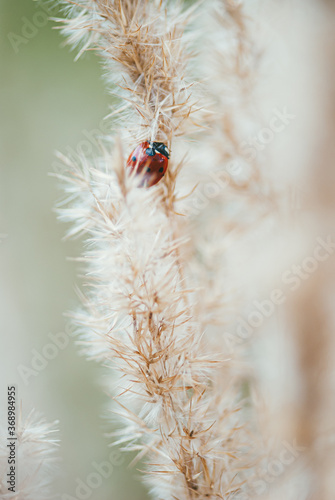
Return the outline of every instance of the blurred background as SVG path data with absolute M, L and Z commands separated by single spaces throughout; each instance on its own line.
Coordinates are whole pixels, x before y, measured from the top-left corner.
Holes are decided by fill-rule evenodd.
M 109 400 L 99 383 L 104 374 L 102 368 L 80 356 L 72 340 L 64 347 L 57 347 L 56 343 L 69 338 L 64 313 L 77 308 L 78 302 L 74 287 L 80 283 L 78 266 L 70 259 L 81 254 L 82 241 L 64 240 L 66 226 L 57 222 L 53 207 L 63 196 L 56 179 L 48 174 L 58 169 L 54 154 L 58 150 L 73 157 L 79 150 L 90 153 L 97 130 L 103 131 L 103 120 L 112 101 L 104 86 L 97 56 L 89 53 L 77 62 L 68 48 L 62 47 L 63 39 L 48 18 L 57 14 L 56 8 L 30 0 L 0 0 L 0 337 L 0 412 L 1 425 L 5 420 L 7 385 L 16 384 L 24 415 L 34 408 L 43 414 L 48 421 L 59 420 L 60 457 L 62 461 L 55 489 L 56 493 L 75 496 L 78 479 L 84 482 L 94 470 L 93 462 L 107 461 L 111 451 L 105 433 L 112 430 L 103 422 Z M 263 14 L 267 21 L 267 31 L 262 35 L 271 54 L 261 74 L 258 97 L 266 126 L 278 110 L 294 115 L 288 125 L 260 156 L 275 185 L 284 179 L 292 188 L 292 203 L 298 221 L 287 230 L 279 232 L 278 240 L 258 237 L 252 262 L 259 262 L 256 271 L 266 268 L 260 290 L 273 286 L 273 276 L 281 266 L 300 262 L 313 251 L 316 235 L 325 234 L 334 237 L 334 78 L 333 65 L 335 45 L 333 27 L 335 16 L 331 1 L 268 0 Z M 289 304 L 296 316 L 294 327 L 284 329 L 290 341 L 296 337 L 296 346 L 292 350 L 299 375 L 296 392 L 291 396 L 294 379 L 291 375 L 289 357 L 283 358 L 276 342 L 276 324 L 265 330 L 265 345 L 256 344 L 256 357 L 260 358 L 259 379 L 269 408 L 270 438 L 278 427 L 287 440 L 296 435 L 304 445 L 316 476 L 327 475 L 328 496 L 316 493 L 312 500 L 333 498 L 333 465 L 335 457 L 334 404 L 327 385 L 334 387 L 334 291 L 328 292 L 322 280 L 334 283 L 335 263 L 330 259 L 322 277 L 313 278 Z M 125 454 L 122 465 L 116 465 L 112 475 L 91 492 L 92 500 L 143 500 L 148 497 L 135 469 L 126 468 L 133 457 Z M 309 191 L 313 194 L 305 213 L 315 214 L 315 227 L 304 229 L 300 197 L 305 198 Z M 329 444 L 329 457 L 315 437 L 319 421 L 321 430 L 331 428 L 333 434 L 325 434 Z M 325 292 L 329 312 L 312 308 Z M 293 496 L 270 493 L 266 500 L 297 498 Z M 264 266 L 264 254 L 272 256 L 271 242 L 275 246 L 269 267 Z M 255 274 L 251 273 L 249 286 L 253 289 L 256 282 Z M 279 258 L 277 249 L 282 247 L 288 253 Z M 326 327 L 322 326 L 323 318 L 328 318 Z M 257 5 L 257 0 L 250 0 L 249 5 Z
M 62 458 L 61 475 L 56 486 L 57 493 L 74 494 L 77 478 L 84 480 L 93 471 L 91 463 L 106 460 L 111 452 L 104 434 L 109 428 L 104 428 L 102 418 L 108 399 L 99 386 L 99 366 L 79 356 L 72 340 L 51 359 L 45 363 L 39 356 L 51 341 L 51 336 L 66 331 L 64 312 L 75 308 L 77 304 L 75 289 L 78 269 L 67 257 L 78 256 L 81 250 L 81 242 L 62 241 L 67 227 L 57 222 L 53 207 L 62 196 L 57 180 L 47 175 L 55 169 L 55 150 L 70 154 L 85 138 L 83 131 L 91 131 L 99 127 L 111 101 L 103 85 L 98 59 L 89 54 L 74 64 L 74 53 L 62 47 L 63 39 L 46 18 L 56 14 L 56 10 L 31 0 L 0 1 L 0 7 L 0 203 L 0 315 L 1 357 L 0 366 L 1 390 L 1 420 L 4 416 L 7 384 L 17 384 L 19 397 L 25 415 L 33 408 L 42 413 L 48 421 L 59 420 L 61 446 L 59 454 Z M 144 490 L 140 481 L 135 481 L 136 470 L 126 469 L 132 457 L 125 457 L 122 467 L 117 465 L 110 479 L 105 479 L 100 487 L 93 491 L 91 498 L 102 500 L 111 498 L 140 500 L 144 498 Z M 51 358 L 54 352 L 51 348 L 44 352 Z

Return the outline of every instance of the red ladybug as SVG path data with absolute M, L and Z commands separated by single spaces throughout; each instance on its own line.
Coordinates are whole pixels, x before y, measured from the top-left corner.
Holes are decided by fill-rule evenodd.
M 140 186 L 151 187 L 160 181 L 165 174 L 168 166 L 169 152 L 165 144 L 158 142 L 146 141 L 137 146 L 128 158 L 127 165 L 133 171 L 141 177 Z

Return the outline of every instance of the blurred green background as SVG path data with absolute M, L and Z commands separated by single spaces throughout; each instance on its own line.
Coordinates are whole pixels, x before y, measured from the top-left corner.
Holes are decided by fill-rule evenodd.
M 79 356 L 73 341 L 39 372 L 28 377 L 27 386 L 18 372 L 19 364 L 30 368 L 35 349 L 39 354 L 50 340 L 48 335 L 64 331 L 66 323 L 63 313 L 77 307 L 76 287 L 78 268 L 66 257 L 79 256 L 82 242 L 62 241 L 66 227 L 57 221 L 53 208 L 62 195 L 56 180 L 48 175 L 54 168 L 54 150 L 68 152 L 71 147 L 74 151 L 85 137 L 83 131 L 97 129 L 112 102 L 103 85 L 98 59 L 92 54 L 74 63 L 74 54 L 62 46 L 63 40 L 59 32 L 51 28 L 56 24 L 46 21 L 48 8 L 30 0 L 0 0 L 0 163 L 0 329 L 1 347 L 0 372 L 2 384 L 1 393 L 1 418 L 4 418 L 6 385 L 16 383 L 25 415 L 33 406 L 50 421 L 59 420 L 61 445 L 59 453 L 62 459 L 61 474 L 56 483 L 56 493 L 74 495 L 77 477 L 85 480 L 94 469 L 91 462 L 100 462 L 107 459 L 111 450 L 104 435 L 108 428 L 101 417 L 106 411 L 108 400 L 100 385 L 102 370 L 99 366 Z M 126 456 L 123 465 L 115 467 L 113 474 L 94 490 L 90 498 L 100 500 L 140 500 L 147 497 L 138 477 L 139 472 L 126 468 L 132 457 Z

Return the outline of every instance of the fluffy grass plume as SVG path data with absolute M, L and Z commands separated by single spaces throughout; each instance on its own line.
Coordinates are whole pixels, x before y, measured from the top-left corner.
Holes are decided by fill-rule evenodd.
M 113 388 L 116 411 L 124 420 L 123 426 L 114 437 L 114 444 L 122 444 L 125 449 L 139 452 L 135 461 L 145 460 L 146 481 L 150 483 L 153 496 L 167 499 L 228 498 L 240 491 L 245 480 L 241 473 L 250 466 L 250 459 L 245 427 L 241 423 L 240 389 L 230 371 L 230 357 L 213 349 L 206 328 L 206 308 L 203 304 L 203 294 L 192 280 L 192 266 L 188 266 L 188 255 L 193 254 L 190 221 L 175 210 L 180 201 L 176 187 L 177 175 L 184 167 L 182 154 L 187 148 L 181 144 L 179 154 L 172 154 L 168 177 L 156 187 L 148 190 L 136 188 L 136 179 L 126 174 L 124 149 L 130 151 L 133 145 L 146 139 L 164 142 L 170 146 L 180 136 L 187 140 L 197 128 L 197 118 L 206 114 L 198 108 L 193 91 L 195 82 L 187 71 L 188 52 L 192 39 L 186 23 L 192 22 L 192 11 L 183 9 L 179 2 L 120 1 L 82 1 L 70 6 L 64 30 L 70 44 L 79 45 L 79 55 L 89 49 L 98 50 L 104 62 L 107 79 L 121 100 L 116 116 L 120 140 L 105 141 L 100 158 L 84 158 L 77 164 L 62 157 L 69 170 L 66 180 L 69 197 L 59 209 L 61 219 L 74 222 L 70 234 L 84 234 L 87 239 L 86 250 L 81 260 L 86 265 L 89 289 L 82 297 L 85 308 L 76 317 L 87 353 L 112 365 L 119 375 L 119 393 Z M 197 5 L 198 12 L 205 12 Z
M 186 9 L 180 1 L 85 0 L 66 3 L 67 19 L 61 20 L 68 43 L 78 48 L 78 57 L 89 49 L 98 52 L 103 62 L 107 85 L 118 98 L 120 104 L 111 112 L 111 134 L 101 141 L 101 156 L 73 161 L 60 155 L 68 172 L 61 176 L 69 197 L 58 207 L 61 219 L 72 223 L 69 236 L 84 235 L 87 241 L 81 261 L 86 271 L 85 293 L 81 292 L 82 310 L 74 316 L 85 352 L 113 369 L 110 376 L 114 411 L 121 419 L 120 429 L 113 434 L 113 444 L 138 453 L 133 463 L 143 462 L 140 467 L 155 499 L 244 499 L 268 493 L 269 498 L 313 498 L 313 491 L 330 491 L 329 454 L 324 452 L 324 468 L 317 467 L 320 428 L 315 423 L 326 402 L 317 396 L 320 388 L 311 371 L 320 368 L 330 341 L 314 294 L 320 295 L 324 285 L 317 277 L 301 293 L 301 301 L 289 300 L 279 314 L 255 311 L 255 300 L 282 286 L 279 269 L 284 269 L 299 255 L 293 239 L 299 236 L 300 250 L 311 238 L 290 199 L 292 180 L 268 153 L 250 152 L 246 138 L 263 130 L 261 114 L 256 108 L 260 101 L 259 79 L 264 43 L 260 22 L 251 16 L 262 3 L 213 0 Z M 128 173 L 124 162 L 135 145 L 145 140 L 165 142 L 172 151 L 168 173 L 161 182 L 151 189 L 138 189 L 136 178 Z M 293 449 L 294 465 L 283 468 L 275 491 L 267 471 L 288 451 Z M 290 335 L 279 321 L 294 311 Z M 287 365 L 289 374 L 278 379 L 277 362 Z M 297 392 L 298 380 L 304 388 L 305 400 Z M 300 309 L 308 307 L 307 320 L 302 321 Z M 315 328 L 323 333 L 319 342 L 315 343 Z M 301 233 L 297 231 L 296 220 L 301 220 Z M 246 318 L 259 318 L 249 326 Z M 312 470 L 314 483 L 307 481 Z
M 27 417 L 23 418 L 21 409 L 20 411 L 16 431 L 16 477 L 15 492 L 9 491 L 7 482 L 8 464 L 8 456 L 9 448 L 7 448 L 8 441 L 6 440 L 7 428 L 2 429 L 0 443 L 0 475 L 1 479 L 0 488 L 0 498 L 6 500 L 47 500 L 55 497 L 52 489 L 52 485 L 58 465 L 57 464 L 58 458 L 56 453 L 58 444 L 58 440 L 54 436 L 57 431 L 57 422 L 49 423 L 42 417 L 34 411 L 31 411 Z

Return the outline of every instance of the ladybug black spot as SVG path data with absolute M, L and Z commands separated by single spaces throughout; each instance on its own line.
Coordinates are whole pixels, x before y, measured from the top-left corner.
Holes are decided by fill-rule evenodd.
M 147 172 L 151 172 L 151 169 L 149 168 L 147 168 Z
M 162 173 L 164 169 L 163 168 L 162 166 L 159 170 L 160 173 Z
M 132 159 L 133 162 L 137 161 L 136 160 L 136 156 L 133 156 Z

